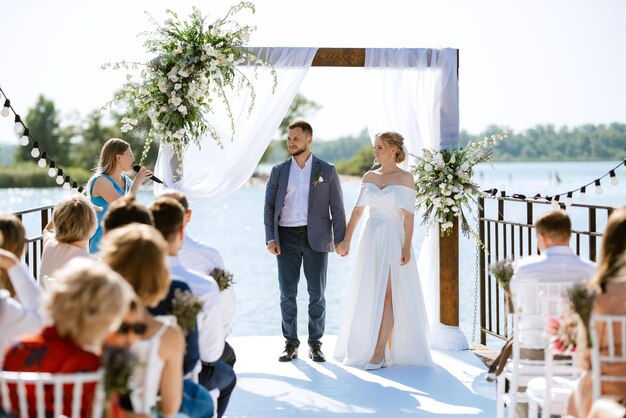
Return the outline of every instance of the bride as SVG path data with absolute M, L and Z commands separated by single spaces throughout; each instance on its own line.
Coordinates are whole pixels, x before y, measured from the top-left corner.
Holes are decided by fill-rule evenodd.
M 366 173 L 363 178 L 359 195 L 348 224 L 344 240 L 337 246 L 337 253 L 348 256 L 352 236 L 365 208 L 369 208 L 369 214 L 362 232 L 349 291 L 343 320 L 334 355 L 337 360 L 349 365 L 365 365 L 365 370 L 376 370 L 393 363 L 408 365 L 432 365 L 428 339 L 428 325 L 417 267 L 411 246 L 414 222 L 415 198 L 416 194 L 412 174 L 396 166 L 406 158 L 403 137 L 395 132 L 384 132 L 376 135 L 374 147 L 375 160 L 382 166 Z

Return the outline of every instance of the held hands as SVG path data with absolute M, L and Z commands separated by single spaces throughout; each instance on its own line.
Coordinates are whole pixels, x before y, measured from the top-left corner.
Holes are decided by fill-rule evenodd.
M 403 248 L 402 251 L 400 263 L 400 265 L 404 265 L 408 264 L 411 259 L 411 249 L 410 247 L 408 248 Z
M 274 240 L 267 242 L 267 249 L 271 254 L 276 255 L 280 255 L 281 253 L 280 247 L 278 246 Z
M 336 245 L 336 250 L 337 254 L 343 257 L 344 257 L 349 255 L 350 247 L 350 243 L 345 240 Z
M 19 259 L 11 252 L 3 249 L 0 249 L 0 268 L 6 270 L 7 270 L 19 263 Z

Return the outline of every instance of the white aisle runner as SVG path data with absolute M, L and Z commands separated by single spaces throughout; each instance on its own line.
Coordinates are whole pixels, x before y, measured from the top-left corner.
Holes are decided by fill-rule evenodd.
M 431 368 L 412 366 L 393 366 L 374 372 L 367 372 L 359 368 L 343 366 L 332 360 L 322 363 L 314 363 L 309 359 L 305 336 L 300 337 L 304 341 L 299 350 L 299 359 L 289 363 L 281 363 L 276 360 L 283 348 L 283 337 L 239 337 L 229 340 L 237 354 L 236 370 L 238 382 L 226 413 L 227 418 L 302 417 L 353 417 L 370 415 L 388 418 L 409 416 L 418 417 L 451 417 L 468 416 L 495 417 L 495 388 L 485 383 L 483 377 L 487 369 L 471 351 L 433 351 L 435 366 Z M 332 358 L 336 336 L 324 336 L 322 348 L 328 359 Z

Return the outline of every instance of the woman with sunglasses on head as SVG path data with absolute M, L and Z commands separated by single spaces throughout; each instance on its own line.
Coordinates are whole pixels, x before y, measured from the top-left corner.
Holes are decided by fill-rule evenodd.
M 118 337 L 133 334 L 138 337 L 131 349 L 137 356 L 139 361 L 133 376 L 134 389 L 130 396 L 133 412 L 139 414 L 147 414 L 156 413 L 161 416 L 173 418 L 180 410 L 183 392 L 183 359 L 185 348 L 185 340 L 181 330 L 178 326 L 165 323 L 152 317 L 145 308 L 132 321 L 128 319 L 117 330 Z M 170 278 L 166 262 L 167 249 L 166 244 L 160 233 L 151 226 L 134 223 L 113 230 L 107 233 L 102 242 L 100 255 L 102 260 L 121 275 L 130 283 L 142 304 L 147 307 L 156 306 L 168 293 L 170 285 Z

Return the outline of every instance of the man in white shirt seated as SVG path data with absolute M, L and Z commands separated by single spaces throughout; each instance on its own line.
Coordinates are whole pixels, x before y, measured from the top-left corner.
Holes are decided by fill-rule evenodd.
M 183 243 L 185 210 L 182 205 L 170 197 L 162 196 L 156 198 L 150 207 L 156 227 L 164 237 L 168 244 L 168 262 L 171 278 L 182 281 L 188 284 L 194 296 L 201 300 L 203 307 L 197 318 L 199 339 L 198 343 L 202 365 L 202 369 L 198 377 L 200 383 L 209 390 L 218 388 L 220 392 L 217 406 L 218 418 L 224 414 L 236 382 L 236 377 L 232 367 L 220 360 L 224 349 L 223 325 L 218 285 L 212 277 L 184 268 L 178 257 L 178 253 Z
M 526 257 L 517 262 L 511 284 L 511 292 L 515 305 L 521 307 L 522 312 L 538 315 L 529 315 L 525 321 L 520 321 L 519 328 L 519 335 L 512 336 L 524 346 L 545 347 L 545 331 L 548 318 L 542 317 L 541 308 L 541 299 L 538 293 L 538 284 L 559 283 L 567 284 L 586 283 L 595 273 L 596 267 L 592 262 L 582 259 L 573 252 L 569 246 L 571 235 L 571 222 L 567 213 L 563 210 L 551 210 L 540 215 L 534 223 L 538 249 L 542 254 Z M 544 349 L 527 349 L 521 348 L 520 353 L 521 358 L 532 360 L 544 360 Z M 517 416 L 522 418 L 527 416 L 526 404 L 517 404 Z M 520 391 L 526 390 L 520 386 Z
M 567 283 L 571 284 L 587 282 L 595 272 L 596 268 L 592 262 L 582 259 L 575 254 L 569 246 L 571 235 L 571 222 L 567 213 L 563 210 L 551 210 L 540 215 L 534 223 L 538 248 L 541 254 L 524 258 L 516 263 L 515 272 L 511 282 L 511 292 L 516 305 L 521 306 L 525 312 L 539 312 L 541 302 L 538 297 L 536 284 L 549 283 Z M 532 324 L 527 323 L 521 324 L 520 335 L 515 336 L 525 343 L 531 343 L 538 338 L 542 338 L 546 322 L 542 320 Z M 541 346 L 541 341 L 537 341 Z
M 195 240 L 185 233 L 183 245 L 178 254 L 179 261 L 186 269 L 198 272 L 209 277 L 215 268 L 225 270 L 225 265 L 222 257 L 217 248 L 209 244 Z M 225 339 L 231 334 L 234 320 L 236 300 L 233 286 L 219 293 L 222 308 L 223 332 Z M 192 211 L 189 206 L 188 200 L 182 192 L 175 190 L 167 190 L 159 195 L 173 198 L 181 204 L 185 210 L 184 227 L 186 231 L 192 215 Z M 231 345 L 225 340 L 223 353 L 220 359 L 233 367 L 236 361 L 236 355 Z

